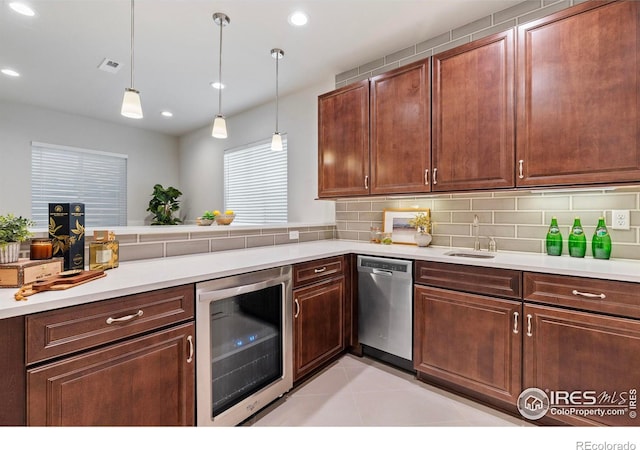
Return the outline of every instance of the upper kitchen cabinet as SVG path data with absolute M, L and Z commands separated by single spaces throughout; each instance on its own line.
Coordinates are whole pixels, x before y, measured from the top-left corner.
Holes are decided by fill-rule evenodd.
M 318 189 L 320 198 L 325 198 L 377 194 L 429 192 L 430 150 L 430 109 L 429 58 L 355 84 L 344 87 L 320 96 L 318 105 L 319 131 Z
M 374 77 L 370 81 L 371 97 L 371 171 L 370 190 L 371 194 L 413 193 L 429 192 L 430 150 L 430 98 L 429 69 L 430 59 L 425 59 Z
M 515 182 L 514 167 L 515 142 L 514 135 L 514 30 L 509 30 L 449 50 L 433 56 L 433 94 L 432 191 L 450 191 L 513 187 Z
M 318 194 L 319 198 L 367 195 L 369 191 L 369 81 L 365 80 L 319 96 L 318 105 Z
M 640 180 L 640 1 L 611 2 L 586 2 L 539 20 L 518 27 L 517 98 L 517 186 L 541 186 L 636 182 Z

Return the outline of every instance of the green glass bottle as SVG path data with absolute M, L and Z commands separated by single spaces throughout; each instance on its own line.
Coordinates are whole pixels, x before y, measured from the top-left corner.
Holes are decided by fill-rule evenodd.
M 548 255 L 556 256 L 560 256 L 562 253 L 563 245 L 562 236 L 557 222 L 557 218 L 554 216 L 551 221 L 550 227 L 546 236 L 546 249 Z
M 594 258 L 599 259 L 609 259 L 611 254 L 612 245 L 611 242 L 611 238 L 606 227 L 604 217 L 600 217 L 592 240 L 592 253 Z
M 585 234 L 581 224 L 580 218 L 576 216 L 568 239 L 568 244 L 569 252 L 570 256 L 575 257 L 583 258 L 586 253 L 586 247 L 587 243 Z

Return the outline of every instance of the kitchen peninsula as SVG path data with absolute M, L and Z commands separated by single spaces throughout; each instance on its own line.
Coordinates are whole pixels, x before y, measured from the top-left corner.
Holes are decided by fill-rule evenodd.
M 640 281 L 640 262 L 633 260 L 615 260 L 605 261 L 588 258 L 553 257 L 540 254 L 509 252 L 498 252 L 493 259 L 479 259 L 445 255 L 453 249 L 446 247 L 421 248 L 405 245 L 384 245 L 353 241 L 323 240 L 311 242 L 192 255 L 124 262 L 119 268 L 108 271 L 107 277 L 64 291 L 39 293 L 19 302 L 13 299 L 14 289 L 0 289 L 0 319 L 5 323 L 24 323 L 24 319 L 43 313 L 90 307 L 117 301 L 121 312 L 131 308 L 138 310 L 135 302 L 149 302 L 155 293 L 170 293 L 173 315 L 182 315 L 192 319 L 180 319 L 177 340 L 193 336 L 195 326 L 192 315 L 194 283 L 286 265 L 294 265 L 346 255 L 347 267 L 352 256 L 361 254 L 413 260 L 421 264 L 432 264 L 456 274 L 462 285 L 467 276 L 473 279 L 475 270 L 510 271 L 539 282 L 536 277 L 558 277 L 550 281 L 582 281 L 587 291 L 591 282 L 600 287 L 611 284 L 612 288 L 628 287 L 628 292 L 635 292 Z M 638 333 L 638 316 L 631 320 L 639 305 L 629 301 L 634 296 L 618 290 L 619 302 L 615 296 L 599 303 L 611 302 L 615 307 L 598 314 L 590 313 L 590 320 L 602 317 L 605 321 L 618 320 L 623 322 L 621 331 L 626 330 L 632 336 Z M 535 299 L 541 289 L 529 291 L 525 282 L 521 299 L 516 301 L 518 308 L 542 308 L 540 304 L 557 301 L 559 307 L 547 308 L 580 318 L 587 314 L 574 312 L 573 305 L 562 304 L 562 296 Z M 421 374 L 425 367 L 420 367 L 415 345 L 421 340 L 417 334 L 414 338 L 414 360 L 419 378 L 471 396 L 479 390 L 451 382 L 449 377 L 435 378 Z M 510 315 L 505 317 L 509 340 L 513 337 L 526 340 L 524 333 L 510 334 L 513 326 L 527 332 L 527 321 L 537 323 L 535 318 L 528 317 L 520 310 L 515 326 Z M 18 359 L 11 364 L 20 366 L 18 373 L 25 371 L 24 354 L 19 345 L 2 354 L 3 361 L 10 357 Z M 192 408 L 194 386 L 187 383 L 181 398 L 185 410 Z M 508 411 L 510 407 L 501 398 L 492 403 L 492 397 L 480 392 L 477 399 Z M 353 317 L 355 303 L 347 294 L 344 303 L 347 317 Z M 425 272 L 416 272 L 416 300 L 426 287 L 419 285 Z M 352 350 L 357 347 L 357 336 L 347 334 L 345 348 Z M 172 347 L 181 357 L 188 358 L 186 344 Z M 348 292 L 352 292 L 353 277 L 347 276 Z M 23 339 L 9 333 L 8 338 L 24 343 Z M 470 300 L 488 298 L 492 297 L 472 295 Z M 521 355 L 523 346 L 519 343 L 516 354 Z M 638 339 L 627 339 L 625 343 L 635 344 Z M 523 386 L 518 380 L 516 395 Z M 451 351 L 456 352 L 455 343 L 451 342 Z M 0 417 L 7 417 L 4 409 Z M 192 417 L 185 424 L 194 423 Z M 591 352 L 600 351 L 592 347 Z M 519 369 L 517 379 L 521 380 Z

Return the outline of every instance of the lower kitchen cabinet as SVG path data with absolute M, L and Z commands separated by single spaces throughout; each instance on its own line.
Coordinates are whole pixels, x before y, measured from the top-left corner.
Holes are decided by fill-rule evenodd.
M 466 389 L 466 393 L 480 394 L 486 398 L 495 399 L 514 406 L 521 391 L 521 302 L 508 300 L 432 287 L 416 285 L 414 299 L 414 366 L 418 373 L 418 378 L 443 382 L 447 385 Z
M 551 409 L 546 415 L 571 425 L 583 425 L 639 426 L 639 419 L 635 417 L 637 406 L 636 399 L 640 376 L 640 321 L 578 311 L 571 311 L 553 307 L 525 304 L 524 311 L 526 321 L 524 343 L 524 368 L 523 379 L 525 387 L 535 387 L 555 396 L 549 400 L 563 414 L 554 414 Z M 597 408 L 602 409 L 604 415 L 589 413 Z
M 303 287 L 295 288 L 293 292 L 294 302 L 294 382 L 307 375 L 345 350 L 345 278 L 343 274 L 344 266 L 343 257 L 333 259 L 317 261 L 299 265 L 294 268 L 294 286 L 297 279 L 301 279 L 298 274 L 302 275 L 306 273 L 316 274 L 318 281 L 314 282 Z M 308 277 L 306 281 L 312 281 L 314 277 Z
M 54 362 L 27 371 L 27 423 L 33 426 L 159 426 L 194 425 L 195 365 L 193 359 L 193 337 L 196 329 L 193 323 L 189 323 Z
M 31 314 L 24 317 L 24 331 L 26 374 L 26 424 L 34 426 L 166 426 L 195 424 L 195 362 L 194 285 L 185 285 Z

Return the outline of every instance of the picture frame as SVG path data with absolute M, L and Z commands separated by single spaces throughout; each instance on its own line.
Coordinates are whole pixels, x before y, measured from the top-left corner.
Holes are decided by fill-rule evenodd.
M 409 225 L 409 220 L 413 219 L 418 213 L 424 213 L 430 218 L 430 208 L 405 208 L 403 209 L 383 209 L 383 233 L 392 233 L 392 242 L 396 244 L 400 244 L 417 245 L 415 240 L 416 228 Z

